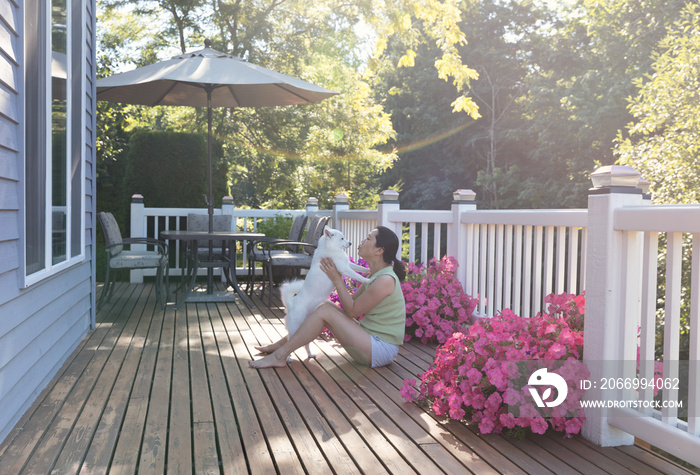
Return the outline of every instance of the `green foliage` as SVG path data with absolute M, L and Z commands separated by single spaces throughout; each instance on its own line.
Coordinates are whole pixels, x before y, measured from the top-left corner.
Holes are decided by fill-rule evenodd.
M 700 6 L 688 3 L 659 45 L 660 51 L 653 55 L 652 71 L 637 79 L 634 84 L 638 89 L 637 95 L 631 100 L 629 107 L 634 119 L 629 125 L 629 135 L 618 133 L 616 151 L 620 162 L 635 167 L 650 184 L 655 203 L 673 204 L 696 203 L 700 201 L 700 105 Z M 690 269 L 692 244 L 689 236 L 684 236 L 681 305 L 681 359 L 687 359 L 689 352 L 690 318 Z M 657 352 L 663 340 L 665 313 L 666 235 L 661 235 L 659 266 L 660 282 L 657 303 Z
M 274 219 L 268 219 L 267 221 L 259 223 L 258 228 L 258 232 L 265 234 L 265 236 L 269 238 L 288 239 L 291 228 L 294 219 L 290 217 L 278 217 Z
M 680 0 L 666 2 L 629 0 L 564 2 L 555 5 L 523 0 L 500 2 L 461 2 L 458 25 L 465 38 L 458 46 L 461 58 L 480 75 L 469 82 L 470 94 L 481 115 L 472 122 L 462 114 L 449 114 L 449 104 L 460 91 L 434 81 L 428 72 L 441 53 L 428 41 L 429 35 L 414 21 L 406 37 L 396 35 L 387 39 L 386 61 L 378 70 L 377 94 L 392 114 L 400 158 L 384 183 L 402 183 L 402 206 L 439 209 L 448 205 L 451 193 L 458 188 L 473 188 L 481 208 L 548 207 L 585 207 L 591 172 L 598 166 L 615 162 L 613 138 L 631 121 L 627 99 L 635 90 L 635 79 L 651 69 L 653 53 L 666 50 L 660 40 L 685 3 Z M 412 69 L 396 66 L 408 63 L 416 64 Z
M 147 63 L 202 46 L 203 37 L 211 37 L 215 48 L 337 91 L 341 94 L 319 104 L 298 107 L 214 110 L 214 127 L 228 171 L 228 183 L 237 205 L 255 207 L 300 207 L 310 195 L 328 207 L 337 192 L 349 193 L 352 207 L 372 205 L 381 189 L 399 188 L 403 207 L 446 208 L 456 188 L 474 188 L 481 208 L 585 206 L 590 173 L 598 166 L 619 160 L 637 165 L 654 184 L 655 195 L 693 199 L 699 173 L 692 161 L 696 127 L 693 111 L 698 102 L 692 80 L 697 80 L 696 7 L 681 0 L 585 0 L 555 3 L 524 0 L 485 2 L 450 0 L 389 0 L 250 2 L 205 2 L 201 0 L 100 0 L 98 66 L 101 75 Z M 125 132 L 136 128 L 204 132 L 206 123 L 203 109 L 161 107 L 109 106 L 101 109 L 97 173 L 117 179 L 126 148 Z M 688 78 L 671 77 L 674 67 L 688 62 Z M 673 91 L 674 81 L 681 81 L 681 94 L 662 96 L 661 90 Z M 113 180 L 99 192 L 107 197 Z M 628 97 L 639 94 L 628 110 Z
M 620 162 L 634 167 L 650 182 L 655 201 L 668 204 L 695 203 L 700 201 L 700 93 L 700 6 L 689 3 L 660 45 L 663 52 L 654 55 L 653 71 L 635 81 L 639 94 L 630 102 L 630 109 L 636 121 L 630 124 L 628 138 L 619 133 L 617 152 Z
M 208 197 L 208 153 L 206 137 L 200 134 L 152 131 L 137 131 L 131 135 L 125 175 L 122 190 L 128 198 L 135 193 L 142 194 L 148 207 L 164 207 L 185 208 L 205 206 L 203 195 Z M 221 199 L 226 193 L 224 169 L 220 160 L 221 145 L 213 146 L 214 177 L 214 200 L 217 207 L 221 205 Z
M 105 73 L 167 58 L 182 49 L 190 50 L 201 47 L 205 31 L 216 49 L 244 57 L 252 62 L 339 91 L 338 97 L 315 105 L 272 108 L 214 110 L 214 133 L 222 143 L 223 156 L 229 168 L 229 185 L 237 205 L 255 207 L 299 207 L 311 195 L 318 195 L 322 205 L 328 205 L 336 192 L 347 191 L 353 204 L 366 203 L 381 191 L 379 176 L 396 158 L 392 151 L 377 151 L 394 134 L 389 118 L 375 101 L 360 73 L 362 51 L 356 25 L 373 12 L 371 1 L 337 4 L 329 1 L 309 2 L 294 1 L 265 4 L 246 2 L 233 4 L 218 2 L 214 9 L 203 1 L 181 0 L 139 1 L 101 0 L 101 21 L 110 31 L 100 36 L 100 56 L 108 66 L 100 70 Z M 189 108 L 158 107 L 154 108 L 129 107 L 126 129 L 139 128 L 201 132 L 207 127 L 202 111 Z M 123 55 L 124 43 L 145 45 L 139 57 L 134 49 Z M 107 134 L 114 130 L 102 129 Z

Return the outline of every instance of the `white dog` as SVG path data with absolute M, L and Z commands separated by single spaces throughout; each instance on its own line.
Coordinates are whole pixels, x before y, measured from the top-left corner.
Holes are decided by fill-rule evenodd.
M 294 280 L 283 284 L 280 289 L 281 296 L 286 309 L 285 323 L 289 336 L 295 333 L 310 312 L 327 299 L 334 287 L 330 279 L 320 267 L 320 261 L 324 258 L 331 258 L 340 273 L 363 283 L 369 283 L 373 281 L 363 276 L 357 272 L 369 273 L 369 269 L 352 263 L 344 250 L 351 246 L 350 242 L 346 240 L 341 232 L 326 226 L 315 250 L 309 270 L 304 280 Z M 305 346 L 309 358 L 315 357 L 310 350 L 310 344 Z

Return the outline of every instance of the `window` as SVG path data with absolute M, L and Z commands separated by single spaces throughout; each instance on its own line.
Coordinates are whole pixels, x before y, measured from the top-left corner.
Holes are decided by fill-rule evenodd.
M 80 69 L 81 35 L 72 35 L 70 5 L 74 3 L 76 12 L 80 12 L 80 0 L 28 0 L 25 4 L 25 78 L 26 82 L 25 101 L 25 164 L 25 255 L 26 283 L 30 284 L 65 267 L 83 256 L 82 222 L 84 209 L 83 192 L 84 175 L 81 156 L 82 145 L 81 126 L 81 95 L 82 87 Z

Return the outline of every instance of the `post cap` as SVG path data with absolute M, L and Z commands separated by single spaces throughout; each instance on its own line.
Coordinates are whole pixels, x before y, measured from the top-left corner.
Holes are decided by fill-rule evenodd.
M 385 190 L 380 193 L 380 202 L 394 202 L 394 201 L 398 202 L 399 197 L 399 193 L 397 191 L 393 190 Z
M 342 193 L 335 196 L 335 203 L 338 204 L 345 204 L 349 203 L 349 198 L 347 194 Z
M 641 189 L 644 194 L 645 194 L 649 193 L 650 187 L 650 182 L 641 177 L 640 177 L 638 182 L 636 186 Z
M 307 206 L 311 205 L 314 206 L 318 206 L 318 199 L 314 197 L 309 197 L 307 200 Z
M 131 202 L 134 203 L 142 203 L 144 202 L 144 198 L 143 195 L 139 194 L 133 194 L 131 198 Z
M 642 174 L 630 166 L 622 165 L 608 165 L 600 168 L 591 174 L 591 178 L 593 183 L 594 188 L 613 187 L 629 187 L 636 188 Z
M 233 198 L 230 196 L 224 196 L 222 199 L 223 204 L 233 204 Z
M 453 192 L 453 198 L 455 202 L 471 202 L 475 201 L 476 194 L 473 190 L 469 189 L 459 189 Z

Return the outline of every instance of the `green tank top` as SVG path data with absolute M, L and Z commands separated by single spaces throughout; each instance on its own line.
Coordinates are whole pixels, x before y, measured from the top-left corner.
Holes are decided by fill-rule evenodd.
M 404 342 L 406 311 L 406 307 L 403 293 L 401 288 L 401 284 L 392 267 L 388 266 L 380 270 L 369 277 L 377 277 L 385 274 L 390 275 L 394 278 L 395 282 L 394 292 L 381 301 L 360 320 L 360 324 L 369 334 L 374 335 L 391 344 L 400 345 Z M 364 293 L 370 284 L 363 284 Z

